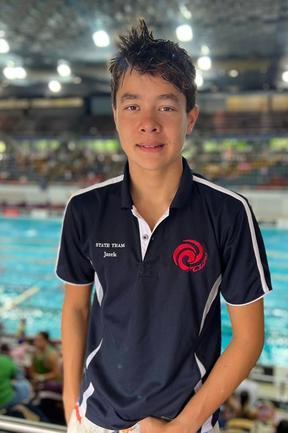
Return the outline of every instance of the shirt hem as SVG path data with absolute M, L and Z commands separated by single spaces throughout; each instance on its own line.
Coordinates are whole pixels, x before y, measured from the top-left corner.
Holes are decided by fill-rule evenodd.
M 226 304 L 233 306 L 241 306 L 239 307 L 251 304 L 261 299 L 268 294 L 272 292 L 272 289 L 267 292 L 267 291 L 257 298 L 254 299 L 246 303 L 242 303 L 236 304 L 228 302 L 223 295 L 222 293 L 222 295 Z
M 84 286 L 92 284 L 94 284 L 94 280 L 91 282 L 81 283 L 77 283 L 65 280 L 58 275 L 56 271 L 55 273 L 57 278 L 64 283 L 72 285 L 80 286 Z

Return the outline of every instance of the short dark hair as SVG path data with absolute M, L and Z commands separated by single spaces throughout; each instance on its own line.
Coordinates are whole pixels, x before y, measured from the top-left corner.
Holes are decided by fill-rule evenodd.
M 10 348 L 8 344 L 4 343 L 2 343 L 0 347 L 0 353 L 6 354 L 10 354 Z
M 288 431 L 288 420 L 282 419 L 284 420 L 281 420 L 278 424 L 276 428 L 276 433 L 287 433 Z
M 250 395 L 248 391 L 246 390 L 242 390 L 240 394 L 240 403 L 242 407 L 245 406 L 248 402 L 249 404 L 250 396 Z
M 176 43 L 169 40 L 158 39 L 154 39 L 152 32 L 149 30 L 144 19 L 139 19 L 138 25 L 131 28 L 127 35 L 119 35 L 120 41 L 118 48 L 118 53 L 109 61 L 109 70 L 112 76 L 111 81 L 112 100 L 114 108 L 116 105 L 116 95 L 121 81 L 128 70 L 135 70 L 142 74 L 158 75 L 175 86 L 186 98 L 186 111 L 188 112 L 195 106 L 196 88 L 195 80 L 196 74 L 196 70 L 187 52 Z
M 42 336 L 48 343 L 50 340 L 50 336 L 48 332 L 46 331 L 40 331 L 38 335 Z

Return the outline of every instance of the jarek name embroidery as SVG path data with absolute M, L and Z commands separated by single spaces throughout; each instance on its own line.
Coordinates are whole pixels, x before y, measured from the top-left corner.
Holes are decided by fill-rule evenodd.
M 110 252 L 104 251 L 104 255 L 103 256 L 104 258 L 109 257 L 117 257 L 117 253 L 115 252 Z
M 107 249 L 109 248 L 114 249 L 118 249 L 125 248 L 125 243 L 109 242 L 96 242 L 95 245 L 96 248 L 103 248 Z M 103 251 L 103 258 L 116 258 L 118 254 L 117 253 L 116 251 Z

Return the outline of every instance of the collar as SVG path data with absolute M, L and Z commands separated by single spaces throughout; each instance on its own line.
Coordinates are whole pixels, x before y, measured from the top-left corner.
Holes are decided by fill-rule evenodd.
M 191 198 L 191 194 L 193 187 L 193 179 L 192 172 L 188 164 L 187 160 L 183 157 L 182 158 L 183 170 L 178 189 L 174 198 L 170 206 L 170 208 L 179 208 L 184 207 Z
M 127 160 L 124 169 L 124 175 L 121 186 L 121 208 L 127 208 L 131 209 L 133 205 L 132 196 L 131 198 L 130 189 L 130 178 L 128 161 Z
M 185 206 L 191 196 L 190 196 L 193 186 L 193 178 L 191 170 L 185 158 L 182 156 L 183 171 L 181 177 L 179 186 L 175 196 L 171 204 L 170 208 L 180 208 Z M 121 187 L 121 208 L 127 208 L 131 209 L 133 205 L 132 198 L 130 192 L 130 183 L 129 166 L 127 161 L 124 170 L 124 175 Z

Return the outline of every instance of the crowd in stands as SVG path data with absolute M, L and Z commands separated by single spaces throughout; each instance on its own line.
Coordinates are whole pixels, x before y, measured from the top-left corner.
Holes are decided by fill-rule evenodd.
M 0 346 L 0 414 L 19 417 L 31 420 L 36 420 L 58 424 L 65 424 L 62 399 L 62 361 L 60 343 L 50 341 L 48 333 L 44 331 L 38 333 L 33 339 L 25 336 L 25 321 L 21 321 L 16 339 L 8 345 L 2 342 Z M 229 433 L 255 433 L 288 433 L 288 416 L 280 416 L 274 403 L 259 399 L 257 390 L 258 386 L 256 382 L 247 379 L 240 386 L 221 407 L 219 423 L 222 431 Z
M 88 186 L 118 175 L 122 172 L 125 159 L 123 153 L 99 153 L 87 148 L 78 148 L 77 143 L 70 147 L 69 143 L 54 150 L 30 151 L 19 149 L 0 154 L 0 183 L 19 183 L 23 184 L 36 183 L 45 188 L 50 184 L 61 184 L 74 183 L 82 187 Z M 195 146 L 192 155 L 189 159 L 192 169 L 209 179 L 225 186 L 246 186 L 272 188 L 283 188 L 288 186 L 288 151 L 273 152 L 266 149 L 241 152 L 231 149 L 217 150 L 209 153 Z
M 220 422 L 221 429 L 241 428 L 241 425 L 246 431 L 246 429 L 250 430 L 256 421 L 258 421 L 270 426 L 272 431 L 277 423 L 276 408 L 272 402 L 268 401 L 259 401 L 255 400 L 252 404 L 250 392 L 246 389 L 241 390 L 236 390 L 224 404 L 221 409 Z
M 61 352 L 56 344 L 50 341 L 48 332 L 42 331 L 37 334 L 34 339 L 22 337 L 12 344 L 2 343 L 0 347 L 0 414 L 28 419 L 48 422 L 60 424 L 64 424 L 64 416 L 62 400 L 62 375 Z
M 84 186 L 100 182 L 109 177 L 118 175 L 123 166 L 124 156 L 119 157 L 109 154 L 100 154 L 88 149 L 74 149 L 72 150 L 65 146 L 55 151 L 35 151 L 29 152 L 21 150 L 4 154 L 0 160 L 0 182 L 5 183 L 16 183 L 27 184 L 32 182 L 38 184 L 43 188 L 47 187 L 50 183 L 56 183 L 63 184 L 71 182 Z
M 272 152 L 265 148 L 261 150 L 248 151 L 240 152 L 227 149 L 221 152 L 199 152 L 190 159 L 190 166 L 197 171 L 202 174 L 210 180 L 225 186 L 250 186 L 258 188 L 284 188 L 288 186 L 288 151 Z

